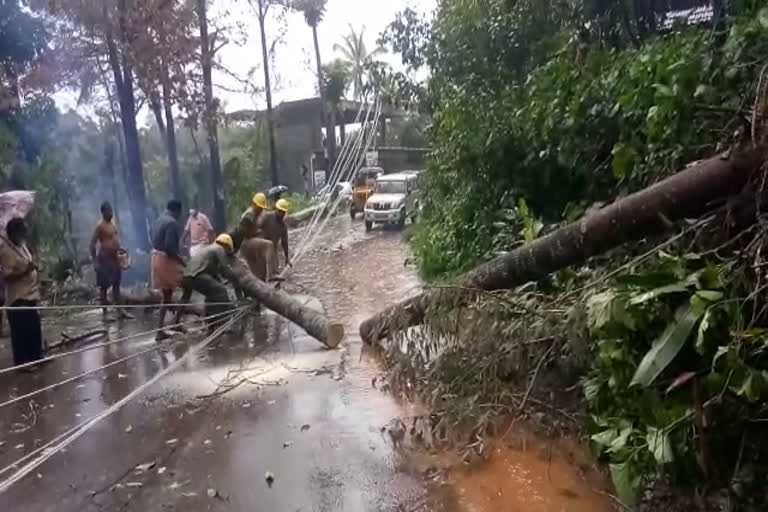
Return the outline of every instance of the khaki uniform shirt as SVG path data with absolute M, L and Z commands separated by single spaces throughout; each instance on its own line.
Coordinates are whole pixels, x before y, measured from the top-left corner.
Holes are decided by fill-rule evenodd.
M 196 277 L 202 274 L 207 274 L 217 279 L 222 277 L 232 278 L 231 264 L 232 260 L 227 254 L 225 249 L 218 244 L 214 243 L 204 247 L 192 257 L 191 257 L 184 270 L 184 277 Z

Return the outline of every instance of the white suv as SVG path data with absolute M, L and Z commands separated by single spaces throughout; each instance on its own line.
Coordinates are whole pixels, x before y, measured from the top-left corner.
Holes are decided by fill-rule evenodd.
M 418 208 L 418 174 L 410 173 L 399 173 L 380 176 L 376 181 L 375 191 L 366 202 L 364 214 L 366 231 L 370 231 L 375 223 L 388 224 L 395 224 L 402 228 L 409 217 L 414 222 L 417 216 Z

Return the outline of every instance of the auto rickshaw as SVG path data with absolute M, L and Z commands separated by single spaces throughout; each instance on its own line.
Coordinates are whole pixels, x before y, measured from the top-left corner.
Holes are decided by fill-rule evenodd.
M 354 220 L 357 214 L 364 212 L 366 202 L 375 190 L 376 178 L 384 172 L 382 168 L 378 167 L 363 167 L 358 173 L 354 181 L 353 186 L 352 197 L 349 210 L 351 218 Z

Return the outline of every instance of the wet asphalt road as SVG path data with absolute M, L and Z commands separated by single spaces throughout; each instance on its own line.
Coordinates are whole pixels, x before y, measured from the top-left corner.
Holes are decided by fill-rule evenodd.
M 286 288 L 305 294 L 308 304 L 325 308 L 331 319 L 343 323 L 348 334 L 340 350 L 328 351 L 297 328 L 274 315 L 249 316 L 233 334 L 226 335 L 39 466 L 0 496 L 0 510 L 49 511 L 154 510 L 321 511 L 377 511 L 422 510 L 428 487 L 418 474 L 408 471 L 404 459 L 381 428 L 400 415 L 408 414 L 388 395 L 373 388 L 371 382 L 379 368 L 362 350 L 356 329 L 362 319 L 409 293 L 417 281 L 412 269 L 404 265 L 406 255 L 400 232 L 376 230 L 367 235 L 359 221 L 353 224 L 343 216 L 336 219 L 314 249 L 296 267 Z M 202 335 L 193 333 L 179 337 L 165 350 L 148 353 L 53 390 L 0 409 L 0 483 L 12 476 L 17 469 L 8 467 L 25 454 L 118 401 L 186 352 Z M 131 341 L 57 360 L 35 374 L 12 373 L 0 375 L 0 402 L 155 346 L 151 334 Z M 153 328 L 155 312 L 110 328 L 112 338 Z M 70 330 L 87 330 L 102 324 L 98 312 L 71 315 L 67 320 Z M 0 369 L 12 363 L 5 339 L 0 354 Z M 267 472 L 275 476 L 271 488 L 266 481 Z

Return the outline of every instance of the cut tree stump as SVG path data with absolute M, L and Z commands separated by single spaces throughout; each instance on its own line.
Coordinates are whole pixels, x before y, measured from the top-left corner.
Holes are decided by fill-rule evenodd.
M 236 285 L 246 294 L 260 301 L 263 305 L 272 310 L 303 328 L 308 334 L 322 343 L 327 347 L 332 349 L 338 347 L 344 336 L 344 329 L 342 325 L 329 323 L 325 315 L 303 304 L 293 296 L 281 290 L 276 289 L 255 277 L 245 265 L 238 260 L 231 266 Z
M 459 277 L 456 284 L 461 287 L 488 290 L 507 289 L 540 279 L 560 269 L 585 262 L 589 258 L 616 247 L 630 240 L 636 240 L 651 234 L 661 232 L 674 220 L 699 217 L 714 208 L 714 204 L 742 191 L 765 161 L 766 147 L 762 146 L 727 158 L 720 156 L 697 163 L 664 180 L 615 202 L 581 219 L 521 247 L 481 265 Z M 422 293 L 392 306 L 369 318 L 360 324 L 360 335 L 366 343 L 372 344 L 386 338 L 393 332 L 423 323 L 426 309 L 443 292 L 437 290 Z

